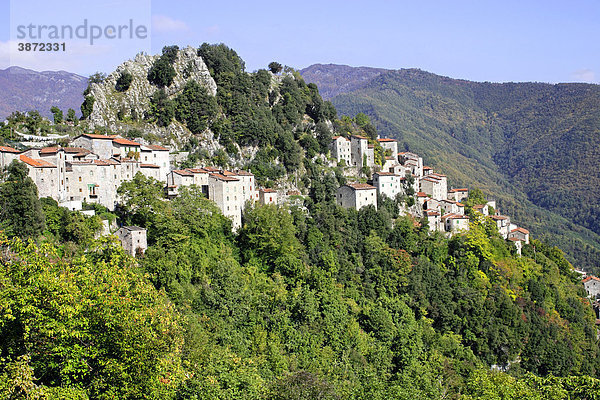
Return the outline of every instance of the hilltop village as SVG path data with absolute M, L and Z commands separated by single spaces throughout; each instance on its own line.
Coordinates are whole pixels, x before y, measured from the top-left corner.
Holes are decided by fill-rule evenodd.
M 29 175 L 37 186 L 39 197 L 51 197 L 62 206 L 74 210 L 80 210 L 83 203 L 98 203 L 113 211 L 118 203 L 117 189 L 123 182 L 131 180 L 139 173 L 164 183 L 167 198 L 175 198 L 181 186 L 197 185 L 208 198 L 231 220 L 234 230 L 241 226 L 243 209 L 248 203 L 277 204 L 286 200 L 293 191 L 281 193 L 274 189 L 257 187 L 254 176 L 250 171 L 225 169 L 206 166 L 195 168 L 175 169 L 176 157 L 168 148 L 158 145 L 141 143 L 115 135 L 82 134 L 76 137 L 65 147 L 54 146 L 20 151 L 10 147 L 0 147 L 0 167 L 4 167 L 14 160 L 22 162 L 28 167 Z M 337 203 L 343 207 L 358 209 L 371 205 L 377 209 L 379 199 L 384 196 L 393 199 L 400 195 L 413 196 L 414 204 L 400 212 L 427 219 L 430 230 L 443 232 L 449 235 L 469 230 L 469 220 L 462 201 L 470 195 L 467 188 L 448 188 L 447 177 L 424 165 L 422 157 L 410 152 L 398 152 L 398 143 L 395 139 L 379 138 L 378 142 L 385 152 L 385 162 L 380 170 L 375 165 L 374 146 L 363 136 L 353 135 L 349 137 L 334 136 L 331 143 L 331 166 L 345 166 L 350 176 L 357 171 L 374 171 L 369 179 L 343 185 L 337 190 Z M 501 215 L 493 199 L 484 204 L 475 205 L 473 209 L 495 221 L 501 237 L 514 243 L 519 255 L 523 244 L 529 244 L 529 231 L 512 223 L 509 216 Z

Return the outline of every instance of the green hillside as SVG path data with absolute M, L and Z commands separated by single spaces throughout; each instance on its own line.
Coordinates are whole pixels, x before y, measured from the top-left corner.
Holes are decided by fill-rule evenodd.
M 362 88 L 334 97 L 332 101 L 340 114 L 351 115 L 363 112 L 369 115 L 381 135 L 397 138 L 401 147 L 421 154 L 427 163 L 448 175 L 452 186 L 479 187 L 488 195 L 496 198 L 503 212 L 511 216 L 516 223 L 528 227 L 534 235 L 564 249 L 569 259 L 577 266 L 600 272 L 600 227 L 599 212 L 600 172 L 596 167 L 600 159 L 600 115 L 597 111 L 600 98 L 600 86 L 584 84 L 509 83 L 505 84 L 481 83 L 452 79 L 417 70 L 398 70 L 378 75 Z

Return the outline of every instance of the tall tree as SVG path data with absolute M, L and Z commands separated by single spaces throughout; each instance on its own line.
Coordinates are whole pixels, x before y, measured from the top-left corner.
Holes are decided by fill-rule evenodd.
M 15 160 L 6 168 L 8 173 L 6 182 L 0 186 L 0 229 L 5 230 L 8 236 L 17 236 L 23 238 L 35 238 L 41 233 L 45 225 L 43 212 L 36 185 L 28 175 L 27 167 L 22 163 Z

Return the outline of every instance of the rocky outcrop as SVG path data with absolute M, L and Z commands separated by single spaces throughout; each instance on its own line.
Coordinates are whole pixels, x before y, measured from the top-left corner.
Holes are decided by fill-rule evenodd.
M 179 139 L 190 134 L 182 124 L 174 123 L 165 128 L 148 124 L 144 125 L 143 119 L 149 110 L 150 98 L 159 89 L 148 81 L 147 75 L 155 60 L 159 57 L 140 53 L 133 60 L 129 60 L 123 63 L 100 84 L 92 84 L 90 94 L 95 99 L 93 110 L 88 119 L 90 127 L 107 127 L 116 132 L 128 129 L 132 126 L 128 121 L 139 120 L 145 132 L 151 132 L 163 138 L 171 144 L 176 146 Z M 216 95 L 217 86 L 202 58 L 197 55 L 197 50 L 191 46 L 179 51 L 177 59 L 174 64 L 174 68 L 177 73 L 172 84 L 164 90 L 172 99 L 180 92 L 188 81 L 194 80 L 205 86 L 211 95 Z M 124 71 L 129 72 L 133 78 L 130 86 L 125 92 L 118 92 L 115 87 L 117 81 Z

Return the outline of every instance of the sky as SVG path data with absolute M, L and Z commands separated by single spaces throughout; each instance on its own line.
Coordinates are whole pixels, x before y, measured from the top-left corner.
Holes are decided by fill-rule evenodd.
M 203 43 L 224 43 L 235 50 L 245 60 L 247 72 L 265 68 L 271 60 L 298 69 L 317 63 L 330 63 L 393 69 L 418 68 L 441 75 L 470 80 L 498 82 L 516 81 L 600 83 L 600 0 L 547 1 L 528 0 L 488 1 L 484 0 L 422 1 L 362 0 L 247 1 L 105 0 L 88 1 L 55 0 L 51 2 L 36 0 L 0 0 L 0 69 L 14 65 L 39 70 L 65 70 L 87 76 L 95 71 L 110 72 L 119 64 L 141 51 L 159 53 L 164 45 L 197 46 Z M 18 25 L 81 25 L 84 20 L 103 29 L 133 21 L 132 26 L 145 26 L 148 30 L 146 37 L 113 39 L 99 38 L 91 45 L 88 39 L 53 40 L 66 43 L 67 51 L 48 54 L 16 51 L 19 42 L 36 42 L 29 37 L 18 38 Z

